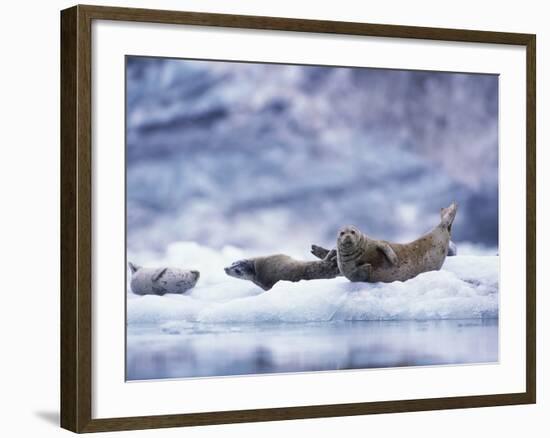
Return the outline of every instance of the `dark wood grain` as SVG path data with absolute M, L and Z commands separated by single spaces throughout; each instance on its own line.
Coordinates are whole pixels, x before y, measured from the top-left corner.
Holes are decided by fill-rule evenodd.
M 526 45 L 526 77 L 527 81 L 526 100 L 526 150 L 527 172 L 526 215 L 527 232 L 526 241 L 526 347 L 527 351 L 526 386 L 528 394 L 532 403 L 536 403 L 536 39 L 535 35 L 531 35 Z
M 61 418 L 61 425 L 69 430 L 82 431 L 91 420 L 91 350 L 91 305 L 92 301 L 91 282 L 91 260 L 92 254 L 91 237 L 91 150 L 91 22 L 79 6 L 62 11 L 61 18 Z
M 534 35 L 526 34 L 341 22 L 270 17 L 245 16 L 90 6 L 77 6 L 61 12 L 61 427 L 77 432 L 89 432 L 296 419 L 446 409 L 534 403 L 536 399 L 536 154 L 535 148 L 536 76 L 535 72 L 536 40 Z M 367 36 L 518 45 L 526 47 L 527 155 L 527 217 L 526 351 L 526 391 L 520 393 L 329 405 L 137 417 L 92 419 L 92 231 L 91 62 L 91 20 L 115 20 L 237 28 Z
M 76 105 L 77 99 L 76 74 L 77 44 L 76 23 L 77 11 L 75 7 L 63 12 L 61 19 L 61 99 L 60 103 L 61 111 L 61 173 L 60 177 L 61 185 L 61 244 L 60 248 L 61 262 L 61 315 L 60 372 L 61 392 L 60 396 L 61 420 L 62 427 L 72 430 L 79 430 L 76 418 L 76 407 L 78 403 L 78 391 L 77 360 L 76 353 L 78 349 L 77 301 L 76 268 L 75 263 L 77 256 L 76 238 L 77 234 L 76 205 L 77 188 L 76 181 L 76 140 L 77 116 Z
M 80 428 L 90 422 L 92 407 L 92 216 L 92 142 L 91 119 L 91 20 L 78 7 L 77 22 L 77 132 L 77 185 L 78 189 L 77 204 L 77 274 L 78 342 L 77 368 L 78 372 L 78 392 L 77 417 Z
M 441 28 L 347 22 L 256 16 L 157 10 L 94 6 L 80 6 L 81 10 L 95 19 L 173 24 L 180 24 L 221 27 L 321 33 L 357 35 L 396 38 L 406 38 L 451 41 L 476 42 L 501 44 L 526 45 L 531 38 L 530 34 L 513 33 Z

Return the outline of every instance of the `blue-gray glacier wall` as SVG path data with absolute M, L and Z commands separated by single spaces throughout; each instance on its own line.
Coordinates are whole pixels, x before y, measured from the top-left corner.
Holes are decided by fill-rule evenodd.
M 437 223 L 439 208 L 456 199 L 461 206 L 454 230 L 454 239 L 494 248 L 498 245 L 498 77 L 491 75 L 401 71 L 358 68 L 338 68 L 196 61 L 127 57 L 127 221 L 129 251 L 163 250 L 169 242 L 185 240 L 216 248 L 229 245 L 260 250 L 274 250 L 287 246 L 306 247 L 311 241 L 329 245 L 339 227 L 350 222 L 376 237 L 408 241 Z

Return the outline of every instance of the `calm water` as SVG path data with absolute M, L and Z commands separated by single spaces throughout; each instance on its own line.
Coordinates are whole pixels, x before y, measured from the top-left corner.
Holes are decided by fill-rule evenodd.
M 127 344 L 127 380 L 133 380 L 235 375 L 349 369 L 493 362 L 498 361 L 498 319 L 486 320 L 392 321 L 300 323 L 264 324 L 211 324 L 195 323 L 169 328 L 160 329 L 155 326 L 129 326 Z

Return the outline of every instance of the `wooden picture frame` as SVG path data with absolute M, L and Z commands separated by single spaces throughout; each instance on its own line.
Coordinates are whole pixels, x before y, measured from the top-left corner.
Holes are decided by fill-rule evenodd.
M 75 432 L 90 432 L 265 421 L 448 409 L 536 403 L 536 231 L 536 198 L 535 140 L 536 80 L 535 75 L 536 35 L 527 34 L 310 20 L 283 18 L 88 6 L 79 6 L 61 11 L 61 426 Z M 92 206 L 92 156 L 91 152 L 92 112 L 91 72 L 92 66 L 92 20 L 107 20 L 302 32 L 497 44 L 525 46 L 526 50 L 526 131 L 527 175 L 526 212 L 527 230 L 526 243 L 526 391 L 519 393 L 325 405 L 168 415 L 92 419 L 92 412 Z

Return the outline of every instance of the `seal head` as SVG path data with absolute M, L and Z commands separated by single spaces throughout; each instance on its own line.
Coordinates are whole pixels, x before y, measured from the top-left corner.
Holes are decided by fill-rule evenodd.
M 256 273 L 254 262 L 252 260 L 242 259 L 244 260 L 239 260 L 233 263 L 229 266 L 224 268 L 225 273 L 230 276 L 236 278 L 252 281 L 255 279 Z
M 344 252 L 350 252 L 359 245 L 361 245 L 366 239 L 362 232 L 356 227 L 352 225 L 348 225 L 340 229 L 337 239 L 337 245 L 340 250 Z

